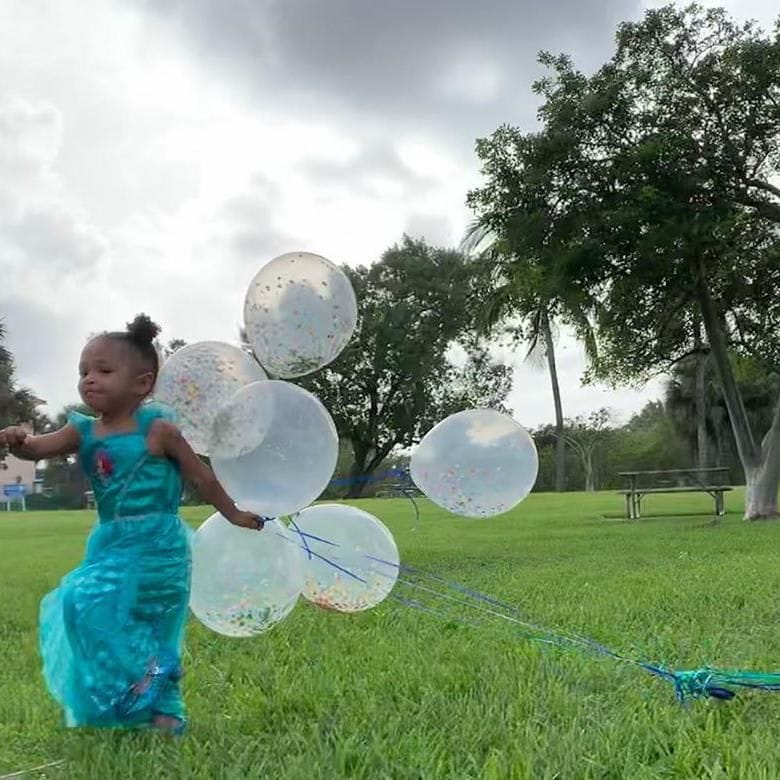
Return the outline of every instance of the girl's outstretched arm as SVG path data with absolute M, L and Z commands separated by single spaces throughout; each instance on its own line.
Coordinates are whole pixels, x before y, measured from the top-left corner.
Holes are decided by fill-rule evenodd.
M 201 498 L 211 504 L 227 519 L 235 525 L 257 530 L 262 530 L 264 520 L 255 514 L 238 509 L 233 500 L 229 497 L 211 469 L 197 456 L 176 426 L 164 420 L 156 420 L 149 432 L 148 447 L 153 454 L 167 456 L 178 463 L 185 478 L 195 486 Z
M 77 452 L 80 444 L 80 436 L 76 428 L 69 424 L 54 432 L 40 435 L 32 435 L 19 425 L 0 430 L 0 449 L 8 448 L 14 456 L 24 460 L 37 461 L 59 456 L 68 455 Z

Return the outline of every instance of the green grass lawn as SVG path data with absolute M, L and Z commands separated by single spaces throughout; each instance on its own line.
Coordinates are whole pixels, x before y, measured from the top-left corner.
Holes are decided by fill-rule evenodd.
M 780 695 L 752 693 L 727 703 L 700 701 L 682 709 L 668 685 L 628 666 L 523 640 L 499 625 L 463 626 L 390 601 L 367 613 L 350 616 L 319 611 L 303 603 L 269 635 L 250 640 L 226 640 L 191 622 L 187 641 L 185 690 L 192 727 L 179 742 L 144 734 L 66 731 L 40 677 L 36 627 L 38 601 L 80 557 L 92 516 L 87 513 L 0 514 L 0 774 L 65 759 L 65 768 L 46 770 L 45 777 L 92 778 L 477 778 L 775 778 L 780 776 Z M 399 500 L 360 502 L 393 529 L 404 562 L 430 570 L 518 605 L 540 624 L 589 635 L 616 650 L 680 668 L 711 665 L 769 670 L 779 668 L 780 524 L 742 522 L 740 493 L 727 496 L 728 517 L 714 523 L 709 496 L 651 496 L 643 509 L 653 515 L 633 524 L 619 520 L 622 499 L 614 494 L 533 495 L 510 515 L 494 520 L 466 521 L 424 504 L 416 531 L 409 503 Z M 185 513 L 194 524 L 206 518 L 206 508 Z M 415 591 L 398 585 L 398 593 L 415 598 Z

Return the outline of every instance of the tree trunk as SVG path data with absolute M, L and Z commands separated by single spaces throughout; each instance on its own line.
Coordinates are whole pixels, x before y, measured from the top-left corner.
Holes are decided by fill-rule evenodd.
M 777 463 L 773 468 L 767 463 L 758 468 L 746 469 L 746 483 L 745 520 L 755 520 L 771 518 L 778 516 L 777 502 L 778 488 L 778 476 L 774 473 L 777 469 Z
M 712 410 L 711 415 L 715 444 L 715 465 L 720 466 L 729 465 L 731 462 L 730 448 L 727 447 L 728 433 L 724 424 L 723 419 L 724 415 L 720 407 L 716 407 Z
M 753 520 L 770 518 L 778 516 L 777 502 L 778 488 L 780 481 L 780 398 L 775 407 L 772 424 L 761 445 L 761 466 L 753 469 L 746 469 L 746 498 L 745 519 Z
M 542 319 L 543 334 L 554 402 L 556 439 L 555 460 L 555 492 L 563 492 L 566 487 L 566 444 L 564 434 L 564 421 L 561 396 L 556 362 L 554 341 L 549 320 L 545 313 Z
M 583 459 L 583 465 L 585 472 L 585 488 L 586 492 L 594 492 L 595 490 L 594 471 L 591 453 L 589 451 Z
M 777 495 L 780 484 L 780 401 L 776 406 L 772 425 L 760 448 L 756 443 L 749 422 L 746 410 L 734 376 L 729 356 L 722 322 L 706 281 L 706 271 L 700 262 L 698 273 L 699 302 L 715 368 L 719 378 L 738 452 L 746 477 L 745 511 L 744 517 L 747 521 L 777 516 Z
M 368 460 L 368 450 L 364 447 L 360 447 L 353 445 L 353 451 L 354 459 L 349 474 L 349 482 L 347 486 L 346 499 L 356 499 L 361 497 L 366 485 L 365 476 L 366 465 Z
M 345 497 L 349 499 L 356 499 L 361 498 L 370 479 L 377 469 L 384 461 L 396 442 L 392 441 L 377 450 L 373 445 L 368 447 L 362 446 L 357 448 L 353 445 L 354 460 L 350 472 L 348 489 Z
M 707 411 L 706 384 L 709 356 L 705 353 L 700 353 L 697 362 L 696 372 L 695 395 L 697 440 L 697 468 L 706 469 L 709 464 L 709 443 L 707 429 Z

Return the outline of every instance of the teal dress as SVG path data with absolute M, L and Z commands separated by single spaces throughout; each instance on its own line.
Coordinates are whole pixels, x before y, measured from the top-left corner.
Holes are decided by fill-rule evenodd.
M 179 686 L 183 637 L 188 611 L 191 569 L 190 532 L 178 515 L 182 483 L 176 462 L 150 454 L 145 440 L 153 421 L 170 416 L 160 406 L 142 405 L 136 413 L 137 428 L 134 432 L 95 436 L 95 419 L 75 413 L 69 419 L 81 436 L 79 459 L 92 485 L 98 509 L 98 520 L 89 537 L 83 562 L 63 578 L 58 588 L 43 598 L 40 615 L 40 644 L 44 676 L 50 692 L 63 709 L 67 726 L 116 727 L 132 728 L 150 724 L 156 714 L 172 716 L 184 723 L 184 708 Z

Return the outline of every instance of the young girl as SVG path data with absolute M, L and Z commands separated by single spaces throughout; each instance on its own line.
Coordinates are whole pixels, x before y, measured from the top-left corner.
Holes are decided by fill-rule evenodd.
M 182 474 L 194 483 L 201 495 L 233 524 L 261 531 L 263 519 L 237 509 L 211 472 L 194 453 L 164 410 L 144 401 L 153 389 L 158 371 L 158 357 L 153 342 L 160 329 L 142 314 L 123 332 L 106 333 L 90 341 L 81 354 L 79 394 L 97 417 L 71 413 L 67 426 L 53 433 L 34 437 L 18 426 L 0 431 L 0 447 L 8 447 L 16 457 L 39 460 L 78 452 L 81 465 L 91 482 L 98 509 L 98 522 L 89 537 L 84 561 L 41 601 L 40 640 L 44 674 L 49 690 L 63 708 L 68 726 L 129 727 L 149 725 L 164 731 L 180 732 L 186 723 L 180 689 L 182 641 L 188 608 L 191 567 L 188 530 L 178 515 Z

